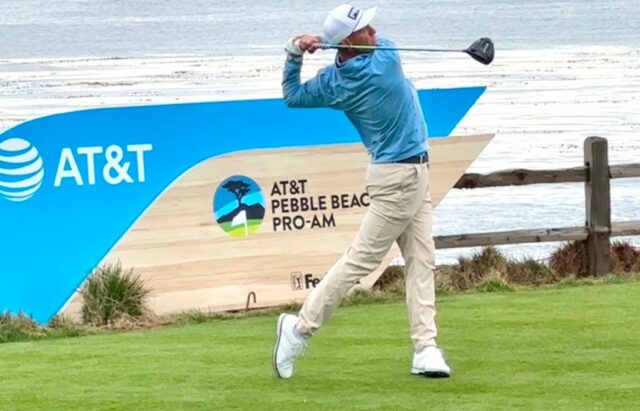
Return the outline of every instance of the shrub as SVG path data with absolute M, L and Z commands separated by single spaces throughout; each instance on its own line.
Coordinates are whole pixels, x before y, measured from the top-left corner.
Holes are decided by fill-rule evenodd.
M 474 254 L 470 257 L 460 257 L 456 264 L 443 271 L 442 275 L 447 277 L 442 278 L 440 284 L 443 289 L 448 290 L 467 290 L 475 287 L 481 284 L 489 276 L 496 273 L 502 274 L 506 273 L 509 262 L 499 250 L 491 245 L 483 249 L 479 252 Z
M 564 276 L 572 275 L 578 277 L 586 277 L 588 274 L 588 259 L 585 242 L 581 241 L 574 241 L 565 243 L 552 253 L 550 259 L 550 266 L 552 270 Z
M 489 272 L 487 276 L 475 287 L 478 291 L 485 292 L 511 292 L 515 291 L 514 287 L 510 284 L 508 280 L 504 278 L 504 275 L 498 271 L 493 271 Z
M 21 312 L 16 315 L 6 312 L 1 314 L 0 315 L 0 343 L 24 340 L 26 339 L 37 338 L 44 335 L 44 330 L 40 327 L 27 315 Z
M 522 285 L 539 285 L 555 283 L 562 277 L 554 272 L 553 270 L 543 263 L 531 258 L 528 258 L 522 261 L 510 261 L 506 268 L 506 280 L 512 283 Z
M 404 266 L 388 266 L 379 277 L 372 286 L 372 290 L 377 291 L 386 290 L 395 285 L 399 282 L 404 283 Z
M 550 265 L 551 269 L 562 276 L 571 275 L 578 277 L 584 277 L 588 276 L 588 256 L 585 243 L 581 241 L 576 241 L 563 244 L 560 248 L 553 252 L 550 259 Z M 640 272 L 640 250 L 625 242 L 616 241 L 612 243 L 610 253 L 610 271 L 614 273 L 636 273 Z
M 81 312 L 83 323 L 96 326 L 115 325 L 117 321 L 133 321 L 141 319 L 147 313 L 146 304 L 150 291 L 139 276 L 134 274 L 132 270 L 123 270 L 119 263 L 107 264 L 93 271 L 79 292 L 83 297 L 83 303 Z
M 610 261 L 611 272 L 618 273 L 640 273 L 640 249 L 634 247 L 628 243 L 618 241 L 612 242 Z
M 76 325 L 71 318 L 66 315 L 62 314 L 57 314 L 49 320 L 48 327 L 51 329 L 63 329 L 76 328 Z
M 65 337 L 76 337 L 88 334 L 88 330 L 82 329 L 80 325 L 75 322 L 69 317 L 63 314 L 58 314 L 50 320 L 48 325 L 45 329 L 47 333 L 48 337 L 54 338 Z

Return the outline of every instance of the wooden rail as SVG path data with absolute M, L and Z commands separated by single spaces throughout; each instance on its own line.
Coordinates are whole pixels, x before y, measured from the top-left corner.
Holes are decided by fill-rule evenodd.
M 486 175 L 474 173 L 464 174 L 454 186 L 454 188 L 463 189 L 506 186 L 513 185 L 524 185 L 546 183 L 581 182 L 587 182 L 587 167 L 582 166 L 580 167 L 552 170 L 539 170 L 517 169 L 505 170 L 491 173 Z M 610 178 L 640 177 L 640 163 L 634 164 L 611 166 L 609 168 Z
M 609 166 L 607 140 L 599 137 L 588 137 L 584 144 L 584 166 L 557 170 L 538 170 L 516 169 L 500 171 L 484 175 L 478 174 L 464 174 L 453 188 L 464 189 L 548 183 L 585 182 L 585 226 L 581 227 L 553 228 L 439 236 L 435 237 L 436 248 L 440 249 L 496 245 L 564 241 L 586 241 L 589 258 L 589 275 L 602 275 L 609 272 L 610 237 L 640 235 L 640 220 L 611 223 L 610 179 L 619 178 L 640 177 L 640 164 L 634 164 Z
M 515 244 L 526 243 L 586 240 L 589 234 L 587 227 L 575 227 L 520 230 L 500 232 L 487 232 L 474 234 L 450 235 L 438 236 L 434 238 L 436 244 L 436 248 L 441 249 L 495 245 Z M 640 220 L 620 223 L 613 223 L 610 236 L 627 236 L 640 235 Z

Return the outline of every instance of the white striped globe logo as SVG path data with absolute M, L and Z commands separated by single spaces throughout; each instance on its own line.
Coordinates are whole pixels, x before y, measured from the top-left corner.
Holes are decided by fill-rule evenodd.
M 10 138 L 0 142 L 0 195 L 9 201 L 16 202 L 24 201 L 32 197 L 41 188 L 44 175 L 44 166 L 43 161 L 36 147 L 32 145 L 29 141 L 19 138 Z

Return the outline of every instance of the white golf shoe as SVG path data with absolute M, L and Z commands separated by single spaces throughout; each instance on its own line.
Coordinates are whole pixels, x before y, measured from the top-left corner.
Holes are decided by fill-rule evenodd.
M 278 319 L 276 330 L 276 340 L 273 355 L 273 365 L 275 373 L 280 378 L 285 379 L 292 378 L 294 362 L 298 356 L 302 353 L 306 346 L 306 342 L 298 338 L 294 333 L 294 329 L 298 321 L 298 316 L 287 314 L 281 314 Z
M 448 378 L 451 373 L 450 368 L 446 363 L 441 350 L 436 347 L 429 346 L 418 353 L 414 353 L 412 368 L 411 373 L 415 375 L 420 375 L 432 378 Z

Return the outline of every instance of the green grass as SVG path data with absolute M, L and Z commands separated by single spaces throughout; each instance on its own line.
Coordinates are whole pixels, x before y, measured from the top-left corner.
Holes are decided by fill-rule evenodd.
M 245 237 L 245 230 L 243 225 L 241 225 L 234 227 L 231 226 L 231 222 L 226 222 L 220 224 L 224 231 L 234 237 Z M 247 222 L 247 233 L 250 234 L 254 233 L 258 229 L 261 224 L 263 220 L 253 219 L 249 219 Z
M 270 369 L 275 317 L 260 317 L 66 339 L 0 344 L 0 410 L 270 410 L 367 409 L 374 410 L 417 409 L 617 409 L 635 409 L 640 403 L 640 327 L 639 282 L 502 293 L 477 293 L 446 295 L 439 300 L 440 342 L 454 371 L 451 380 L 429 380 L 409 375 L 411 352 L 405 307 L 401 302 L 343 307 L 312 341 L 306 354 L 296 363 L 296 375 L 289 381 L 277 380 Z

